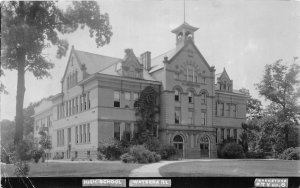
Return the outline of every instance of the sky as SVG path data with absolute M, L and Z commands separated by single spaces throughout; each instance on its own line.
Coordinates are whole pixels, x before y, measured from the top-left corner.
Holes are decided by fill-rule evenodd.
M 210 66 L 215 66 L 217 74 L 225 68 L 233 82 L 234 89 L 247 88 L 253 97 L 258 98 L 264 103 L 264 99 L 259 96 L 254 84 L 259 82 L 262 78 L 265 65 L 273 63 L 280 58 L 288 65 L 292 63 L 295 56 L 300 57 L 300 1 L 275 0 L 185 0 L 185 21 L 191 25 L 200 28 L 195 33 L 195 44 L 208 62 Z M 61 36 L 69 41 L 70 46 L 74 45 L 75 49 L 120 58 L 124 57 L 126 48 L 132 48 L 137 57 L 145 51 L 150 51 L 153 58 L 175 47 L 175 35 L 170 31 L 184 22 L 184 0 L 103 0 L 99 2 L 101 14 L 105 12 L 109 14 L 113 34 L 110 44 L 103 47 L 97 48 L 94 39 L 89 38 L 88 30 L 79 30 L 72 34 Z M 25 74 L 25 85 L 26 89 L 24 101 L 24 108 L 32 102 L 38 101 L 43 98 L 59 93 L 61 89 L 60 83 L 66 66 L 69 53 L 63 59 L 56 59 L 56 48 L 52 47 L 43 51 L 46 57 L 55 64 L 55 68 L 50 71 L 52 76 L 38 81 L 30 72 Z M 15 116 L 16 98 L 17 72 L 4 70 L 5 76 L 0 78 L 10 94 L 1 94 L 1 104 L 0 119 L 6 119 L 13 120 Z M 69 5 L 71 1 L 59 2 L 62 9 Z M 296 63 L 300 63 L 299 59 Z

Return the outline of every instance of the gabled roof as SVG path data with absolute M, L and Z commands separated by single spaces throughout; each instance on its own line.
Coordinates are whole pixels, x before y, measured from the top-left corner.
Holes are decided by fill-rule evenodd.
M 184 28 L 185 29 L 189 30 L 193 32 L 198 30 L 199 28 L 191 26 L 191 25 L 186 22 L 185 22 L 179 26 L 171 31 L 171 32 L 176 33 L 177 33 Z
M 225 68 L 225 66 L 222 73 L 220 73 L 216 74 L 216 78 L 221 79 L 219 78 L 225 77 L 229 79 L 230 80 L 231 80 Z
M 64 80 L 67 70 L 67 66 L 68 68 L 70 62 L 70 58 L 74 53 L 80 68 L 83 64 L 85 65 L 87 70 L 86 70 L 88 74 L 93 74 L 117 62 L 121 61 L 121 59 L 112 57 L 105 56 L 88 52 L 81 51 L 79 50 L 75 50 L 74 46 L 73 45 L 69 56 L 68 63 L 65 70 L 62 80 Z
M 117 76 L 123 76 L 117 71 L 121 65 L 121 62 L 118 62 L 106 68 L 101 70 L 100 72 L 99 70 L 99 73 L 108 75 Z M 154 79 L 148 72 L 144 67 L 143 69 L 143 79 L 145 80 L 158 81 Z
M 158 70 L 159 70 L 164 67 L 164 63 L 163 62 L 165 57 L 169 58 L 167 59 L 169 60 L 173 58 L 184 46 L 183 45 L 179 48 L 176 48 L 166 52 L 156 57 L 151 60 L 151 68 L 149 72 L 150 73 L 154 72 Z
M 195 49 L 204 63 L 208 68 L 210 71 L 211 69 L 211 68 L 201 53 L 192 41 L 187 41 L 187 43 L 186 44 L 169 51 L 156 57 L 151 60 L 151 68 L 149 72 L 150 73 L 152 73 L 163 68 L 164 66 L 164 62 L 163 64 L 164 58 L 164 57 L 168 57 L 168 61 L 170 62 L 171 61 L 178 55 L 181 50 L 189 44 L 191 44 Z
M 117 58 L 100 55 L 82 51 L 76 50 L 74 50 L 76 56 L 81 64 L 85 64 L 87 70 L 86 70 L 88 74 L 93 74 L 114 64 L 121 61 L 121 59 Z

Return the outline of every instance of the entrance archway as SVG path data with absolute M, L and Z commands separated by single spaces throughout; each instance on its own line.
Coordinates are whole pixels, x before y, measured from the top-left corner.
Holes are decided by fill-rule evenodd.
M 176 135 L 173 139 L 173 144 L 178 151 L 178 156 L 179 158 L 183 158 L 183 150 L 184 144 L 182 136 L 178 135 Z
M 204 136 L 200 138 L 200 154 L 201 158 L 209 158 L 210 156 L 210 141 L 208 136 Z

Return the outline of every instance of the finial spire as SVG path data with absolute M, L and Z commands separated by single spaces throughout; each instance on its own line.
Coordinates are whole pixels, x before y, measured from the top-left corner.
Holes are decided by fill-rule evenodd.
M 185 0 L 184 1 L 184 24 L 185 22 Z

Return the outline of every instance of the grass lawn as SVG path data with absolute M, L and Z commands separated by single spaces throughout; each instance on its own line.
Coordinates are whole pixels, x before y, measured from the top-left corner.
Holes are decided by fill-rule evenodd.
M 164 166 L 159 169 L 160 173 L 163 177 L 178 177 L 191 176 L 202 177 L 211 176 L 215 177 L 226 176 L 238 176 L 255 177 L 259 176 L 263 177 L 270 176 L 280 177 L 295 176 L 300 177 L 300 161 L 269 160 L 219 160 L 214 160 L 186 162 L 182 162 L 171 164 Z
M 75 163 L 68 162 L 64 163 L 65 162 L 49 162 L 48 165 L 45 163 L 40 163 L 36 164 L 34 163 L 30 163 L 30 169 L 29 176 L 32 177 L 129 177 L 130 171 L 143 165 L 140 164 L 126 164 L 119 161 L 109 161 L 105 162 L 97 163 L 93 162 Z M 14 173 L 14 166 L 12 165 L 1 164 L 1 177 L 10 176 L 14 176 L 13 171 Z

